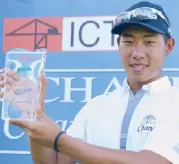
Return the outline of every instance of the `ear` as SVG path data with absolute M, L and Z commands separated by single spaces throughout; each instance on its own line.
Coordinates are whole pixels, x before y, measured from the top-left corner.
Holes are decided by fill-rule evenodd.
M 166 55 L 168 56 L 173 49 L 175 44 L 175 42 L 174 38 L 170 38 L 170 40 L 169 38 L 166 44 Z

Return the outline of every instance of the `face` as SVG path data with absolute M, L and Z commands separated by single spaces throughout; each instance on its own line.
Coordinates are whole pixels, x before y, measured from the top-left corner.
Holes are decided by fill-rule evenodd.
M 132 26 L 134 27 L 126 28 L 123 33 L 118 39 L 118 43 L 119 51 L 121 58 L 122 64 L 128 75 L 128 81 L 132 83 L 147 83 L 161 77 L 162 67 L 163 67 L 164 57 L 168 55 L 171 51 L 174 45 L 174 40 L 172 39 L 167 40 L 169 41 L 165 41 L 164 36 L 160 34 L 157 34 L 146 29 L 142 27 L 136 26 Z

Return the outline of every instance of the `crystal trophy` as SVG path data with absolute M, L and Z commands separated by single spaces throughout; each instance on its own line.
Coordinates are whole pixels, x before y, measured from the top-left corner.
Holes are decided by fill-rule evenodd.
M 29 51 L 22 49 L 17 49 L 6 52 L 5 65 L 5 85 L 3 89 L 4 91 L 4 95 L 2 101 L 2 119 L 7 121 L 10 119 L 19 119 L 32 120 L 32 121 L 36 119 L 36 108 L 39 101 L 40 91 L 40 81 L 39 77 L 41 72 L 44 71 L 45 64 L 47 52 L 44 49 L 36 51 Z

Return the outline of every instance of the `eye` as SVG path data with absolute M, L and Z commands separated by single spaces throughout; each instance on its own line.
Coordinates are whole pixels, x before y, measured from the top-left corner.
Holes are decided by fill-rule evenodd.
M 151 45 L 157 43 L 155 41 L 147 40 L 149 41 L 145 41 L 146 46 L 147 45 Z
M 128 45 L 132 45 L 133 43 L 134 42 L 130 40 L 126 40 L 122 42 Z

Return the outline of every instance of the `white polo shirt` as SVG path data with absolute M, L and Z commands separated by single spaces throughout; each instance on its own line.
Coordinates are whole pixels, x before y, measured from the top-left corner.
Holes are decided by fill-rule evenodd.
M 179 90 L 171 85 L 169 78 L 166 76 L 144 86 L 139 92 L 133 95 L 125 79 L 122 87 L 107 95 L 100 95 L 90 100 L 80 111 L 75 118 L 73 123 L 67 131 L 67 134 L 73 137 L 78 138 L 88 143 L 99 146 L 115 149 L 124 149 L 134 151 L 136 152 L 142 150 L 150 150 L 166 158 L 174 164 L 179 164 Z

